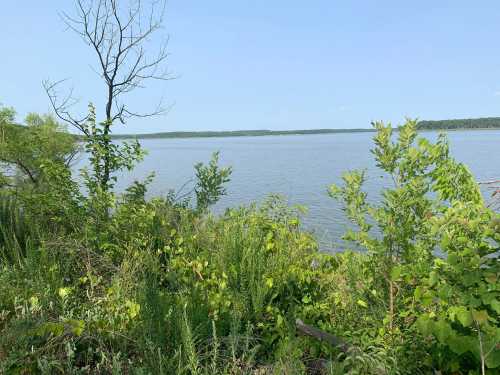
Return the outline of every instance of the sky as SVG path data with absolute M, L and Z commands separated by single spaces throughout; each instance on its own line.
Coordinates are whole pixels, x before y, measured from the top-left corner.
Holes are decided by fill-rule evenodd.
M 381 120 L 399 124 L 407 117 L 423 119 L 466 118 L 500 116 L 500 1 L 469 1 L 307 0 L 169 0 L 162 35 L 170 37 L 168 68 L 177 79 L 165 82 L 154 82 L 124 98 L 126 104 L 136 111 L 149 111 L 162 98 L 171 108 L 167 115 L 155 118 L 137 119 L 115 126 L 115 133 L 142 133 L 172 131 L 264 129 L 367 128 L 373 120 Z M 73 0 L 26 0 L 21 2 L 4 1 L 0 10 L 0 103 L 16 108 L 19 121 L 29 112 L 50 112 L 49 102 L 42 87 L 42 81 L 65 79 L 80 101 L 74 111 L 83 110 L 90 101 L 96 104 L 99 117 L 103 111 L 103 83 L 93 69 L 98 62 L 89 47 L 61 21 L 60 12 L 74 14 Z M 157 46 L 155 38 L 149 46 L 153 49 Z

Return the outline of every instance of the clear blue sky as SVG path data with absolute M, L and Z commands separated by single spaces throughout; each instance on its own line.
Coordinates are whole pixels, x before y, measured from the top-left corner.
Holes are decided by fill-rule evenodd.
M 183 130 L 279 129 L 368 127 L 372 120 L 402 121 L 405 116 L 433 119 L 500 116 L 500 4 L 499 0 L 485 1 L 374 1 L 214 0 L 169 0 L 165 28 L 170 37 L 170 69 L 180 78 L 137 92 L 129 98 L 136 109 L 145 110 L 161 96 L 174 105 L 167 116 L 154 119 L 136 120 L 116 128 L 116 132 L 149 132 Z M 70 78 L 84 106 L 91 99 L 99 104 L 102 84 L 90 67 L 96 59 L 78 37 L 66 30 L 58 15 L 59 11 L 72 12 L 72 0 L 6 2 L 0 9 L 1 52 L 0 57 L 0 103 L 16 107 L 21 118 L 28 111 L 46 112 L 50 109 L 40 82 L 44 79 Z

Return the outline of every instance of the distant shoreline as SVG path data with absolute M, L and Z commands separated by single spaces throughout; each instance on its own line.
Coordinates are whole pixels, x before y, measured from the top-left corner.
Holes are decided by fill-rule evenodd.
M 230 137 L 267 136 L 290 135 L 305 135 L 324 134 L 347 133 L 359 133 L 374 132 L 376 129 L 360 128 L 353 129 L 332 129 L 288 130 L 279 131 L 267 130 L 249 130 L 227 131 L 194 131 L 190 132 L 186 131 L 180 131 L 143 134 L 113 134 L 112 139 L 161 139 L 184 138 L 213 138 Z
M 124 139 L 162 139 L 205 138 L 249 137 L 271 136 L 306 135 L 334 134 L 357 133 L 362 133 L 375 132 L 375 129 L 363 128 L 356 128 L 352 129 L 321 129 L 299 130 L 286 130 L 282 131 L 264 130 L 250 130 L 228 131 L 179 131 L 155 133 L 133 134 L 113 134 L 112 138 L 117 140 Z M 421 132 L 446 131 L 446 132 L 465 131 L 500 130 L 500 127 L 488 127 L 480 128 L 472 127 L 470 128 L 421 128 L 417 131 Z

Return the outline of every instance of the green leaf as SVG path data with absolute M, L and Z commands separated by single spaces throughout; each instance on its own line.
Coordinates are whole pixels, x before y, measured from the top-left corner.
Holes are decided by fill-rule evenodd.
M 432 287 L 433 286 L 438 282 L 439 278 L 437 272 L 433 271 L 432 271 L 429 276 L 429 283 Z
M 391 280 L 394 281 L 398 280 L 400 278 L 402 271 L 402 267 L 400 266 L 395 266 L 391 271 Z
M 427 307 L 431 305 L 434 299 L 434 294 L 432 291 L 426 290 L 428 291 L 425 291 L 421 299 L 423 306 L 425 306 Z
M 498 343 L 496 347 L 496 348 L 493 349 L 486 358 L 485 362 L 488 368 L 496 368 L 500 367 L 500 348 Z
M 83 332 L 85 328 L 85 322 L 82 320 L 75 320 L 73 319 L 66 322 L 71 326 L 71 330 L 75 335 L 80 336 Z
M 50 334 L 56 337 L 61 336 L 64 332 L 64 324 L 59 322 L 48 322 L 41 325 L 36 329 L 35 333 L 40 336 L 44 336 Z
M 339 196 L 342 192 L 342 189 L 338 186 L 335 184 L 331 184 L 328 190 L 328 194 L 332 197 L 334 198 Z
M 130 300 L 126 300 L 125 305 L 127 308 L 129 317 L 132 319 L 133 319 L 139 314 L 140 308 L 141 306 L 137 303 L 134 302 Z
M 496 313 L 500 315 L 500 301 L 498 299 L 494 299 L 489 303 L 492 308 Z
M 366 302 L 360 299 L 358 301 L 357 299 L 357 304 L 362 307 L 365 308 L 369 307 L 368 306 Z
M 453 291 L 452 287 L 447 284 L 441 284 L 438 289 L 437 291 L 440 299 L 447 301 L 450 297 L 451 296 Z
M 415 288 L 414 295 L 415 299 L 420 300 L 423 294 L 424 290 L 422 286 L 418 286 Z
M 273 278 L 267 278 L 265 282 L 266 286 L 271 289 L 273 286 Z
M 436 337 L 442 344 L 446 344 L 447 340 L 454 332 L 451 327 L 449 323 L 442 319 L 439 319 L 434 325 L 434 333 Z
M 473 318 L 471 312 L 466 309 L 465 307 L 461 306 L 459 312 L 458 310 L 456 316 L 458 320 L 464 327 L 468 327 L 472 324 L 473 320 Z
M 459 259 L 457 255 L 454 253 L 449 253 L 448 256 L 447 260 L 450 265 L 455 265 L 457 264 Z
M 424 336 L 428 336 L 429 335 L 433 332 L 434 328 L 434 321 L 430 319 L 428 315 L 424 314 L 417 318 L 417 320 L 415 324 L 417 328 Z
M 447 343 L 450 348 L 455 354 L 460 355 L 461 355 L 466 352 L 469 351 L 470 341 L 468 337 L 460 335 L 453 335 L 448 338 Z

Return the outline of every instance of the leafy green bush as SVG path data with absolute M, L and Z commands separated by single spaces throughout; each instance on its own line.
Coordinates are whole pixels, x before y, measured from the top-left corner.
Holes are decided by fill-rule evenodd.
M 330 193 L 344 202 L 347 215 L 360 229 L 350 231 L 344 236 L 368 252 L 364 261 L 369 273 L 359 281 L 367 293 L 357 303 L 370 312 L 370 316 L 361 317 L 369 324 L 377 313 L 383 324 L 375 324 L 367 333 L 405 357 L 411 347 L 425 347 L 425 361 L 421 361 L 422 367 L 437 368 L 443 371 L 480 371 L 484 374 L 486 370 L 500 367 L 499 328 L 499 294 L 498 229 L 492 226 L 499 216 L 485 207 L 477 184 L 466 167 L 450 158 L 447 141 L 442 135 L 435 145 L 423 138 L 417 139 L 415 121 L 408 121 L 399 131 L 397 143 L 392 141 L 392 127 L 378 123 L 373 152 L 379 168 L 388 174 L 393 186 L 384 190 L 381 202 L 376 205 L 368 204 L 363 190 L 364 172 L 356 171 L 344 174 L 344 187 L 331 186 Z M 419 333 L 413 344 L 407 339 Z M 370 284 L 371 292 L 364 288 L 367 280 Z

